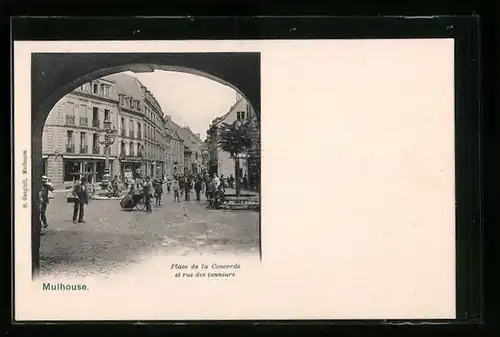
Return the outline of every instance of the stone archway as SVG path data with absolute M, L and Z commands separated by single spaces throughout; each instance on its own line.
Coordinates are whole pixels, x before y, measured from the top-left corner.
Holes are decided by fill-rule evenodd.
M 39 203 L 37 191 L 41 188 L 39 178 L 42 174 L 42 141 L 43 126 L 48 115 L 57 102 L 68 93 L 80 86 L 93 80 L 104 76 L 125 71 L 144 72 L 150 72 L 156 69 L 189 73 L 205 77 L 229 86 L 236 90 L 249 101 L 260 121 L 260 53 L 33 53 L 32 58 L 32 140 L 31 147 L 32 169 L 32 266 L 33 277 L 37 275 L 40 267 L 40 260 L 39 256 L 41 227 L 38 208 Z

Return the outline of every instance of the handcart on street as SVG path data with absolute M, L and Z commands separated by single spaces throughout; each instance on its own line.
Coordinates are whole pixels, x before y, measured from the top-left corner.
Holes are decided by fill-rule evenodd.
M 131 210 L 135 207 L 137 210 L 142 211 L 146 208 L 146 198 L 144 193 L 141 189 L 140 191 L 130 191 L 120 202 L 120 206 L 125 210 Z

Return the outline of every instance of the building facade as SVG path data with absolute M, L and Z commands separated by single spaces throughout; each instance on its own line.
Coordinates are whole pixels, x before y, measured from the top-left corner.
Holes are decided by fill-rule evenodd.
M 184 174 L 198 174 L 202 173 L 202 154 L 201 150 L 202 146 L 202 142 L 200 138 L 200 134 L 196 134 L 191 131 L 189 127 L 181 127 L 178 125 L 176 125 L 176 129 L 178 134 L 183 141 L 184 147 L 184 164 L 183 166 Z
M 142 89 L 144 94 L 145 112 L 144 117 L 146 134 L 145 154 L 146 152 L 146 174 L 151 177 L 159 178 L 165 176 L 166 153 L 165 122 L 161 108 L 157 101 L 149 90 L 143 86 Z
M 243 121 L 252 120 L 256 120 L 255 113 L 248 102 L 241 95 L 237 95 L 237 100 L 227 113 L 220 117 L 214 119 L 207 132 L 208 169 L 210 174 L 216 173 L 219 176 L 229 177 L 230 176 L 236 177 L 235 166 L 235 160 L 229 156 L 231 155 L 224 151 L 218 146 L 217 141 L 218 133 L 217 126 L 222 123 L 232 124 L 237 120 Z M 257 189 L 260 185 L 260 144 L 258 138 L 251 148 L 245 153 L 240 154 L 238 158 L 240 171 L 239 174 L 240 177 L 246 177 L 250 187 Z
M 56 186 L 71 186 L 74 180 L 80 178 L 82 172 L 87 174 L 91 183 L 101 183 L 104 173 L 106 154 L 105 154 L 103 129 L 105 120 L 109 120 L 113 128 L 117 130 L 113 144 L 107 149 L 110 166 L 110 174 L 124 177 L 129 174 L 134 178 L 137 171 L 152 177 L 161 177 L 165 174 L 166 164 L 166 149 L 167 139 L 165 127 L 166 123 L 161 107 L 149 90 L 134 77 L 124 74 L 114 74 L 85 84 L 67 95 L 56 104 L 50 113 L 44 126 L 42 143 L 43 153 L 43 174 L 48 176 Z M 176 160 L 183 161 L 183 157 Z
M 137 171 L 140 171 L 142 176 L 149 176 L 153 178 L 159 178 L 163 177 L 165 168 L 165 138 L 163 113 L 159 104 L 149 90 L 138 80 L 135 77 L 124 74 L 116 74 L 107 76 L 116 83 L 119 111 L 120 116 L 119 121 L 120 149 L 119 153 L 120 169 L 120 173 L 123 178 L 128 174 L 135 178 Z
M 74 180 L 80 178 L 80 174 L 85 172 L 92 183 L 98 183 L 102 181 L 105 165 L 105 149 L 101 143 L 105 138 L 101 131 L 104 127 L 104 120 L 109 119 L 113 125 L 116 125 L 118 117 L 118 99 L 116 91 L 116 84 L 110 79 L 102 78 L 85 84 L 63 97 L 54 107 L 49 114 L 44 126 L 42 142 L 43 156 L 43 173 L 58 187 L 72 185 Z M 116 143 L 108 148 L 110 164 L 110 174 L 116 174 L 118 167 L 118 154 Z
M 171 178 L 175 175 L 180 174 L 184 172 L 184 141 L 180 137 L 171 119 L 171 116 L 167 115 L 165 117 L 165 121 L 166 129 L 165 127 L 166 143 L 166 171 L 167 177 Z

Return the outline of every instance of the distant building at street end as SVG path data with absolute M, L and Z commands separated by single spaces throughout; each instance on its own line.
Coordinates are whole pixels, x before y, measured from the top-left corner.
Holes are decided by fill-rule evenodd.
M 166 147 L 166 173 L 167 177 L 171 178 L 175 175 L 180 174 L 184 172 L 184 141 L 180 137 L 176 129 L 175 123 L 171 120 L 171 116 L 165 114 L 165 125 Z
M 237 120 L 244 121 L 256 119 L 255 113 L 249 103 L 241 95 L 237 94 L 237 102 L 231 107 L 227 113 L 220 117 L 214 119 L 207 132 L 208 169 L 210 174 L 216 173 L 219 176 L 229 177 L 231 175 L 236 178 L 235 165 L 234 159 L 230 157 L 230 154 L 222 150 L 217 143 L 218 131 L 217 126 L 222 123 L 232 124 Z M 258 141 L 247 152 L 239 155 L 240 177 L 246 177 L 249 187 L 259 188 L 260 184 L 260 145 Z
M 195 174 L 202 173 L 202 159 L 201 146 L 202 142 L 199 135 L 192 132 L 188 126 L 182 127 L 177 124 L 170 119 L 169 123 L 169 127 L 176 131 L 178 136 L 183 142 L 183 154 L 182 171 L 179 173 L 186 174 Z

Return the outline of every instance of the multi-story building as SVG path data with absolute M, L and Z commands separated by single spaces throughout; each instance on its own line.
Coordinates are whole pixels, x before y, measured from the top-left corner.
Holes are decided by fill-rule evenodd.
M 165 120 L 166 150 L 166 174 L 168 177 L 172 177 L 175 175 L 180 174 L 184 172 L 184 141 L 180 137 L 171 119 L 171 116 L 165 115 Z
M 88 172 L 88 179 L 94 183 L 102 181 L 105 165 L 105 150 L 100 141 L 104 141 L 104 135 L 98 131 L 104 128 L 104 120 L 109 119 L 113 125 L 116 125 L 118 116 L 118 99 L 114 81 L 102 78 L 85 84 L 65 96 L 57 103 L 49 114 L 44 126 L 42 142 L 43 156 L 43 174 L 48 176 L 54 184 L 59 187 L 72 184 L 75 179 L 79 179 L 82 172 Z M 110 164 L 110 174 L 117 174 L 117 149 L 116 142 L 108 149 Z
M 146 153 L 146 159 L 148 167 L 146 171 L 149 176 L 154 177 L 163 177 L 165 173 L 165 159 L 166 155 L 165 148 L 165 122 L 162 110 L 158 102 L 149 90 L 143 86 L 142 88 L 145 98 L 144 100 L 145 104 L 145 113 L 144 117 L 146 130 L 146 145 L 145 149 Z
M 202 142 L 200 138 L 200 134 L 196 134 L 191 131 L 188 126 L 182 127 L 176 124 L 177 123 L 172 123 L 176 130 L 179 136 L 183 140 L 184 148 L 184 157 L 183 174 L 195 174 L 202 173 L 202 159 L 201 146 Z
M 222 123 L 232 124 L 237 120 L 244 121 L 256 118 L 255 113 L 245 98 L 238 95 L 236 103 L 231 107 L 227 113 L 220 117 L 214 119 L 207 132 L 208 169 L 210 174 L 216 173 L 219 176 L 223 175 L 227 177 L 231 176 L 236 177 L 235 166 L 235 162 L 228 152 L 223 151 L 217 143 L 218 131 L 217 126 Z M 240 171 L 238 176 L 247 178 L 250 186 L 258 188 L 260 180 L 260 145 L 257 138 L 252 148 L 245 153 L 239 154 L 238 158 Z
M 153 177 L 162 177 L 164 173 L 165 159 L 165 141 L 163 113 L 159 104 L 149 90 L 138 80 L 134 77 L 122 73 L 108 76 L 111 79 L 115 81 L 118 95 L 118 102 L 120 117 L 119 121 L 120 163 L 120 172 L 123 177 L 126 171 L 131 171 L 134 177 L 135 173 L 139 167 L 142 175 Z
M 197 173 L 201 171 L 202 160 L 199 135 L 194 134 L 186 127 L 181 127 L 172 121 L 171 116 L 165 116 L 159 104 L 151 92 L 135 77 L 123 73 L 110 75 L 86 84 L 67 95 L 57 103 L 49 115 L 44 128 L 43 143 L 44 173 L 57 185 L 70 184 L 80 177 L 80 172 L 90 172 L 90 182 L 100 182 L 104 174 L 105 162 L 105 150 L 101 142 L 105 139 L 102 130 L 104 126 L 104 120 L 109 120 L 116 129 L 115 141 L 108 149 L 110 164 L 110 174 L 124 177 L 130 173 L 134 179 L 137 172 L 154 177 L 172 176 L 176 174 L 191 172 Z

